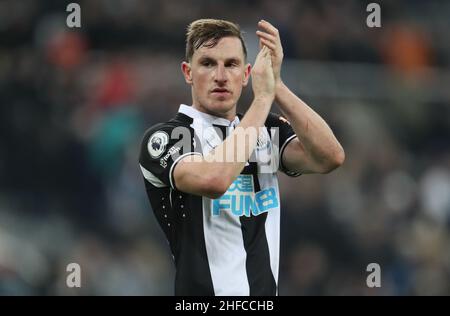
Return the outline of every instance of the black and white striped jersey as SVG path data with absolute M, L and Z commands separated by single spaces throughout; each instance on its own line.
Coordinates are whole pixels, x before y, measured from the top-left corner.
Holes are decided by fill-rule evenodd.
M 291 176 L 300 175 L 284 169 L 280 159 L 286 146 L 296 135 L 287 121 L 280 116 L 270 113 L 266 121 L 264 130 L 259 135 L 257 146 L 242 172 L 231 185 L 223 196 L 215 200 L 179 191 L 173 177 L 173 171 L 179 161 L 188 155 L 205 155 L 223 141 L 239 123 L 239 114 L 233 122 L 200 112 L 190 106 L 181 105 L 176 117 L 167 122 L 156 125 L 147 130 L 143 138 L 139 161 L 147 192 L 153 211 L 169 242 L 176 266 L 175 295 L 244 295 L 277 295 L 279 264 L 280 222 L 280 198 L 276 171 L 280 170 Z

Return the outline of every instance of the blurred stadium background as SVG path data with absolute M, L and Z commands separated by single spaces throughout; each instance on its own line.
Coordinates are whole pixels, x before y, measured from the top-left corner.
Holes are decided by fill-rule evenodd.
M 346 150 L 346 161 L 343 167 L 328 175 L 307 175 L 292 180 L 280 174 L 283 213 L 280 282 L 279 295 L 450 295 L 450 40 L 450 1 L 378 1 L 382 11 L 382 28 L 366 27 L 366 6 L 370 1 L 230 1 L 97 0 L 93 1 L 72 1 L 81 4 L 81 29 L 66 28 L 66 7 L 69 1 L 0 0 L 0 295 L 173 295 L 174 270 L 168 246 L 149 206 L 137 162 L 138 146 L 146 128 L 175 114 L 180 103 L 190 104 L 190 90 L 184 83 L 178 66 L 184 55 L 184 31 L 188 23 L 197 18 L 208 17 L 231 19 L 244 29 L 252 63 L 258 46 L 254 32 L 259 19 L 264 18 L 280 28 L 285 54 L 283 76 L 288 85 L 328 121 Z M 78 262 L 82 270 L 82 288 L 73 290 L 66 287 L 66 264 Z M 366 285 L 366 267 L 371 261 L 381 265 L 381 288 L 369 289 Z M 244 112 L 252 95 L 248 88 L 239 107 Z

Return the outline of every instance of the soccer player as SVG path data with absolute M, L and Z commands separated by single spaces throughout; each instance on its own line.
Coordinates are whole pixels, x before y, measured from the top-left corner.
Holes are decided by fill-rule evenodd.
M 344 151 L 326 122 L 284 84 L 280 75 L 283 53 L 278 30 L 268 22 L 262 20 L 257 24 L 260 50 L 252 67 L 247 61 L 246 47 L 238 26 L 227 20 L 201 19 L 193 22 L 188 26 L 186 44 L 186 58 L 180 66 L 186 82 L 191 87 L 192 105 L 181 105 L 176 116 L 167 122 L 156 125 L 147 130 L 143 138 L 139 162 L 144 178 L 147 193 L 154 213 L 168 240 L 176 265 L 175 295 L 278 295 L 280 227 L 280 212 L 281 206 L 276 173 L 277 169 L 291 176 L 309 173 L 328 173 L 344 162 Z M 236 109 L 242 90 L 248 83 L 252 75 L 253 101 L 244 115 L 237 114 Z M 274 100 L 279 105 L 284 117 L 271 113 L 270 109 Z

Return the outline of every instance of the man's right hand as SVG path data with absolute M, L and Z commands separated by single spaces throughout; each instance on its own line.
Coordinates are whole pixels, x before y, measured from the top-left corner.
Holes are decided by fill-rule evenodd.
M 261 99 L 268 100 L 271 104 L 275 97 L 275 82 L 272 65 L 271 56 L 270 50 L 264 45 L 257 56 L 253 67 L 251 71 L 252 81 L 252 86 L 254 94 L 254 99 Z

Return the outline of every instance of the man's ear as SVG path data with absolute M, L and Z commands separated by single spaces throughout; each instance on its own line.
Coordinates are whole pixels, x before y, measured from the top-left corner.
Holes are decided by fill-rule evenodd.
M 243 81 L 243 87 L 246 87 L 248 83 L 250 77 L 251 69 L 251 64 L 248 64 L 244 67 L 246 68 L 245 71 Z
M 192 76 L 190 63 L 183 61 L 181 64 L 181 69 L 183 74 L 185 78 L 185 80 L 187 84 L 192 84 Z

